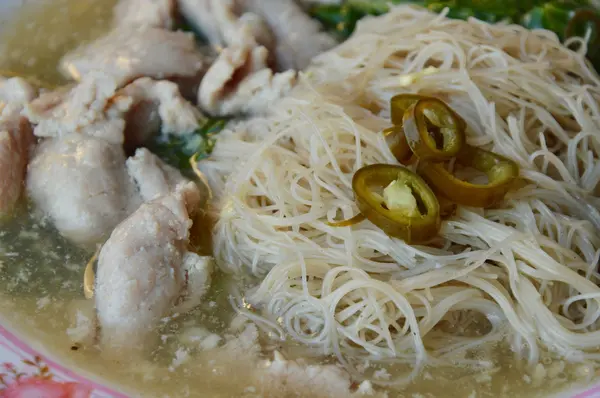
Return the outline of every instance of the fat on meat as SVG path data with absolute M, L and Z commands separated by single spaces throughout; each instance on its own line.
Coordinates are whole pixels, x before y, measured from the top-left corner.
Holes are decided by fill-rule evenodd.
M 268 24 L 275 37 L 276 43 L 275 54 L 279 70 L 295 69 L 300 70 L 308 66 L 314 56 L 333 47 L 337 44 L 334 38 L 321 30 L 320 24 L 305 13 L 302 8 L 292 0 L 240 0 L 242 7 L 246 10 L 262 17 Z
M 201 83 L 198 93 L 198 104 L 207 113 L 221 116 L 241 113 L 250 114 L 259 114 L 264 112 L 277 100 L 289 92 L 296 82 L 296 72 L 290 71 L 275 73 L 267 67 L 268 50 L 264 47 L 234 46 L 223 50 L 214 64 L 210 67 Z
M 162 28 L 170 30 L 174 28 L 175 4 L 175 0 L 119 0 L 114 9 L 114 16 L 113 20 L 116 27 L 125 27 L 136 26 Z
M 35 97 L 36 92 L 27 82 L 20 78 L 0 79 L 0 216 L 5 216 L 13 210 L 21 197 L 24 185 L 24 180 L 30 151 L 35 141 L 30 124 L 20 113 L 24 105 Z
M 139 77 L 150 77 L 156 79 L 181 78 L 186 77 L 194 80 L 202 72 L 204 64 L 204 57 L 197 48 L 193 34 L 179 31 L 175 32 L 159 28 L 144 26 L 140 27 L 133 26 L 114 29 L 106 35 L 67 54 L 61 59 L 59 68 L 64 75 L 77 81 L 81 80 L 87 75 L 95 71 L 100 71 L 114 79 L 119 88 Z
M 96 277 L 95 300 L 100 330 L 100 343 L 106 356 L 110 356 L 142 351 L 150 345 L 152 335 L 160 325 L 161 319 L 168 316 L 180 306 L 189 308 L 198 304 L 210 281 L 212 262 L 210 258 L 202 257 L 187 250 L 192 218 L 201 201 L 201 194 L 193 182 L 177 186 L 173 192 L 143 204 L 135 212 L 116 227 L 100 252 Z

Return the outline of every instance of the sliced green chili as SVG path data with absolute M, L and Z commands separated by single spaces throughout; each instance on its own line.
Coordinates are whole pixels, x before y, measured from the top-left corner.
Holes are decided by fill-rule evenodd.
M 403 124 L 404 113 L 412 106 L 420 100 L 425 99 L 431 99 L 433 98 L 417 94 L 410 94 L 405 93 L 393 96 L 390 101 L 391 115 L 391 120 L 394 125 L 398 126 L 402 126 Z
M 429 184 L 434 190 L 454 202 L 463 205 L 477 207 L 490 207 L 502 200 L 507 192 L 519 175 L 519 167 L 515 162 L 495 153 L 478 148 L 467 146 L 456 158 L 457 164 L 467 167 L 471 167 L 487 175 L 489 182 L 485 184 L 475 184 L 459 179 L 449 172 L 442 163 L 436 163 L 420 162 L 418 172 Z
M 411 149 L 408 144 L 403 129 L 399 126 L 394 126 L 384 130 L 383 133 L 390 150 L 396 159 L 401 163 L 405 164 L 409 164 L 411 159 L 412 153 Z
M 447 160 L 457 155 L 465 144 L 465 122 L 455 112 L 439 99 L 431 98 L 427 99 L 421 99 L 404 112 L 403 123 L 404 134 L 413 153 L 422 161 L 440 161 Z
M 440 227 L 440 213 L 439 204 L 435 195 L 423 179 L 409 170 L 401 166 L 385 164 L 377 164 L 361 168 L 354 175 L 352 184 L 358 208 L 366 218 L 390 236 L 402 239 L 408 243 L 424 243 L 436 236 Z

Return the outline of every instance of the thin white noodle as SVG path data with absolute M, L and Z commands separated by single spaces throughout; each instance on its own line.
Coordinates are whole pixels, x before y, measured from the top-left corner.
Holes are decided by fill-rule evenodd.
M 364 19 L 348 42 L 317 57 L 292 94 L 278 103 L 268 116 L 242 121 L 221 134 L 211 158 L 198 164 L 214 188 L 220 217 L 214 232 L 214 249 L 221 268 L 231 273 L 252 273 L 263 281 L 245 293 L 247 301 L 262 312 L 245 312 L 263 328 L 302 343 L 317 355 L 334 355 L 357 378 L 362 377 L 356 364 L 364 360 L 411 367 L 406 373 L 395 373 L 389 381 L 374 380 L 381 385 L 407 383 L 426 365 L 457 364 L 485 369 L 494 366 L 489 353 L 476 360 L 468 356 L 469 349 L 485 350 L 493 342 L 508 342 L 517 357 L 534 366 L 552 354 L 596 366 L 600 358 L 600 295 L 598 265 L 600 254 L 600 218 L 598 193 L 600 181 L 600 80 L 585 61 L 586 40 L 573 39 L 577 52 L 562 46 L 552 32 L 527 30 L 518 26 L 452 20 L 404 5 L 381 17 Z M 411 246 L 392 238 L 366 220 L 351 227 L 333 228 L 327 222 L 357 215 L 351 184 L 353 173 L 363 165 L 395 162 L 381 131 L 390 124 L 389 98 L 407 91 L 442 97 L 468 122 L 468 141 L 514 159 L 521 167 L 521 184 L 496 208 L 487 210 L 459 208 L 455 216 L 443 223 L 437 247 Z M 434 73 L 415 77 L 409 86 L 399 77 L 432 66 L 437 68 Z M 468 330 L 468 335 L 445 329 L 448 324 Z

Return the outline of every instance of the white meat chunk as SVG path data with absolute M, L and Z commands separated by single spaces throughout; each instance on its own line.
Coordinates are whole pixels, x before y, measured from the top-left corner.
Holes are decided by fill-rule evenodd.
M 3 107 L 6 105 L 11 105 L 14 107 L 21 107 L 35 98 L 36 94 L 36 90 L 27 82 L 23 79 L 18 77 L 10 78 L 6 78 L 0 77 L 0 101 Z
M 279 70 L 295 69 L 299 70 L 305 68 L 316 55 L 333 47 L 337 44 L 332 36 L 322 31 L 319 23 L 308 16 L 294 0 L 241 0 L 246 10 L 254 13 L 264 18 L 274 34 L 277 43 L 275 53 Z
M 111 143 L 101 139 L 74 134 L 56 139 L 47 139 L 39 144 L 28 167 L 27 188 L 30 197 L 43 214 L 49 216 L 61 234 L 75 243 L 83 245 L 92 245 L 103 241 L 117 224 L 127 216 L 140 202 L 136 195 L 135 188 L 126 172 L 125 166 L 125 156 L 121 145 Z
M 305 363 L 302 359 L 292 360 L 285 359 L 283 355 L 275 350 L 273 360 L 266 363 L 266 372 L 261 377 L 264 387 L 272 387 L 267 389 L 269 390 L 283 387 L 288 391 L 297 391 L 302 390 L 310 393 L 316 397 L 348 397 L 352 395 L 351 388 L 352 384 L 350 376 L 345 370 L 340 367 L 333 365 L 314 365 Z
M 114 8 L 114 26 L 119 27 L 137 26 L 161 28 L 171 30 L 174 26 L 175 4 L 175 0 L 120 0 Z
M 34 140 L 31 128 L 27 120 L 21 117 L 17 114 L 9 118 L 0 117 L 0 216 L 9 214 L 14 208 L 20 199 L 23 188 L 30 148 L 33 144 Z
M 236 0 L 178 0 L 179 10 L 189 23 L 204 34 L 211 45 L 219 51 L 226 47 L 234 45 L 262 45 L 269 49 L 274 49 L 274 37 L 264 19 L 253 13 L 241 13 Z
M 35 95 L 35 90 L 21 78 L 14 78 L 6 79 L 0 78 L 0 216 L 10 213 L 20 199 L 24 184 L 24 180 L 30 151 L 34 143 L 34 139 L 30 124 L 20 113 L 24 104 L 32 100 Z
M 63 88 L 43 94 L 25 107 L 23 114 L 35 125 L 34 134 L 39 137 L 59 137 L 77 133 L 100 138 L 112 143 L 119 144 L 123 143 L 125 124 L 123 114 L 131 108 L 131 100 L 119 101 L 111 101 L 117 89 L 117 83 L 112 77 L 98 73 L 93 73 L 71 88 Z
M 140 78 L 125 87 L 117 93 L 119 97 L 129 98 L 135 104 L 139 104 L 143 102 L 150 102 L 154 104 L 161 122 L 161 131 L 165 134 L 184 134 L 194 132 L 199 126 L 199 120 L 202 116 L 198 109 L 182 97 L 176 84 L 168 81 L 158 81 L 147 78 Z
M 119 88 L 139 77 L 151 77 L 157 79 L 165 79 L 175 77 L 194 77 L 201 73 L 203 65 L 203 56 L 196 47 L 195 40 L 192 33 L 176 32 L 150 27 L 123 27 L 112 31 L 105 36 L 66 55 L 60 62 L 60 70 L 67 76 L 79 81 L 85 76 L 94 71 L 101 71 L 114 79 Z
M 210 260 L 201 258 L 187 251 L 192 215 L 199 205 L 202 196 L 195 184 L 190 182 L 179 186 L 171 193 L 144 204 L 129 217 L 116 227 L 100 253 L 96 279 L 95 300 L 101 333 L 101 345 L 107 355 L 144 350 L 163 317 L 168 316 L 182 298 L 191 297 L 198 301 L 196 294 L 187 291 L 193 287 L 186 280 L 204 282 L 199 291 L 204 291 L 209 282 L 212 264 Z M 201 277 L 189 278 L 190 270 L 199 273 Z
M 200 86 L 198 94 L 198 105 L 209 114 L 222 116 L 240 113 L 253 114 L 262 113 L 278 99 L 290 91 L 296 81 L 296 73 L 292 71 L 276 73 L 266 67 L 268 52 L 264 47 L 256 47 L 243 46 L 224 49 L 206 74 Z
M 173 191 L 177 185 L 188 181 L 177 169 L 165 163 L 158 157 L 145 148 L 141 148 L 136 151 L 135 156 L 128 158 L 126 162 L 127 173 L 134 179 L 138 186 L 138 190 L 143 201 L 149 201 Z
M 25 107 L 24 115 L 35 125 L 34 134 L 39 137 L 59 137 L 75 133 L 103 139 L 111 143 L 122 144 L 126 139 L 137 147 L 141 145 L 160 128 L 163 133 L 186 134 L 198 129 L 198 120 L 202 117 L 199 111 L 181 96 L 176 84 L 168 81 L 157 81 L 147 78 L 141 78 L 117 91 L 117 83 L 112 77 L 99 73 L 92 73 L 84 78 L 81 82 L 70 89 L 62 89 L 44 94 Z

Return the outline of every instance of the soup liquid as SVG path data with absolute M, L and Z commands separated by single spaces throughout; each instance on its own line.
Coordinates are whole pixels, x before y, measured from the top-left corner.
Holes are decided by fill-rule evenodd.
M 279 391 L 258 386 L 253 376 L 258 358 L 241 351 L 233 358 L 218 351 L 205 352 L 182 345 L 178 337 L 186 330 L 202 327 L 220 335 L 224 335 L 234 314 L 227 298 L 226 285 L 232 282 L 217 272 L 210 292 L 201 307 L 186 316 L 167 322 L 161 330 L 160 346 L 146 357 L 126 362 L 116 362 L 103 359 L 98 348 L 74 346 L 66 331 L 73 325 L 69 315 L 74 307 L 92 305 L 83 298 L 83 270 L 92 254 L 75 247 L 60 237 L 49 223 L 41 220 L 25 208 L 0 227 L 0 315 L 3 324 L 15 331 L 36 349 L 84 376 L 108 385 L 131 396 L 158 397 L 263 397 L 306 396 L 302 391 Z M 97 37 L 108 29 L 115 0 L 54 0 L 25 5 L 19 14 L 6 25 L 1 35 L 0 74 L 25 76 L 39 80 L 49 87 L 65 83 L 56 66 L 61 56 L 78 45 Z M 588 379 L 594 376 L 582 374 L 582 368 L 572 364 L 566 367 L 559 360 L 546 364 L 547 379 L 540 383 L 528 376 L 505 347 L 490 347 L 495 365 L 491 372 L 475 374 L 468 369 L 427 369 L 417 381 L 402 389 L 389 391 L 389 396 L 418 398 L 431 397 L 518 397 L 547 396 L 575 379 Z M 276 348 L 292 356 L 295 347 L 291 345 Z

